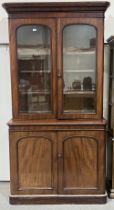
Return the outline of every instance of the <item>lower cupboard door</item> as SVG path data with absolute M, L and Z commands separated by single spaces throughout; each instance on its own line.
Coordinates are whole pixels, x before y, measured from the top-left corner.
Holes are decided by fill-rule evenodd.
M 104 131 L 74 131 L 64 132 L 60 131 L 59 134 L 58 139 L 59 137 L 58 153 L 59 183 L 59 194 L 94 194 L 101 193 L 101 194 L 105 192 L 105 150 L 104 135 Z
M 53 132 L 11 132 L 10 135 L 10 155 L 11 177 L 11 193 L 14 194 L 51 194 L 56 193 L 57 189 L 57 177 L 56 144 L 56 134 Z

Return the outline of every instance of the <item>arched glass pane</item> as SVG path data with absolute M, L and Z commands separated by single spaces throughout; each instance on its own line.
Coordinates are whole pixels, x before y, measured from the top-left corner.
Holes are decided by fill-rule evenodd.
M 19 111 L 22 113 L 42 113 L 51 112 L 51 73 L 50 52 L 50 30 L 47 26 L 35 25 L 26 25 L 28 26 L 23 26 L 17 29 L 17 54 L 18 64 L 19 92 Z
M 96 111 L 96 28 L 92 26 L 79 24 L 80 25 L 70 25 L 65 27 L 63 31 L 63 66 L 64 88 L 64 100 L 63 104 L 65 113 L 95 113 Z

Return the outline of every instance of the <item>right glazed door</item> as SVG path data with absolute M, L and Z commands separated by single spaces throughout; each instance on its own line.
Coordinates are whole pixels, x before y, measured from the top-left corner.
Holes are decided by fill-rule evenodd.
M 58 162 L 59 171 L 58 169 L 59 177 L 59 193 L 62 194 L 80 194 L 84 193 L 88 194 L 93 193 L 104 193 L 104 177 L 105 169 L 103 165 L 104 159 L 105 150 L 104 145 L 104 135 L 103 131 L 89 131 L 89 135 L 87 131 L 61 131 L 58 135 L 59 140 L 58 145 L 58 156 L 59 164 Z
M 58 116 L 60 119 L 69 118 L 76 118 L 100 119 L 102 115 L 102 74 L 101 76 L 102 62 L 99 56 L 102 56 L 103 42 L 103 38 L 101 32 L 100 23 L 102 26 L 102 21 L 97 21 L 94 19 L 81 19 L 75 20 L 72 18 L 70 19 L 61 19 L 59 23 L 58 22 L 59 44 L 58 55 L 60 55 L 58 61 L 58 82 L 59 92 L 58 96 L 59 100 L 58 106 L 59 108 L 59 112 Z

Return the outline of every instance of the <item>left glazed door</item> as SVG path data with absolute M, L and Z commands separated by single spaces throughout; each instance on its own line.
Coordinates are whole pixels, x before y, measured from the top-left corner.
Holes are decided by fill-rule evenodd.
M 57 163 L 56 159 L 57 155 L 56 146 L 56 141 L 57 137 L 55 132 L 11 132 L 10 135 L 10 156 L 11 178 L 11 191 L 12 195 L 15 194 L 53 194 L 57 193 Z
M 12 84 L 13 100 L 15 100 L 15 105 L 13 109 L 13 113 L 15 118 L 25 119 L 39 119 L 54 118 L 56 113 L 56 88 L 55 90 L 56 84 L 56 64 L 55 66 L 56 60 L 56 56 L 54 56 L 56 51 L 55 47 L 56 45 L 56 36 L 55 32 L 56 22 L 51 19 L 46 19 L 32 20 L 29 19 L 25 20 L 13 20 L 10 25 L 10 30 L 14 32 L 12 34 L 10 37 L 11 47 L 14 52 L 11 57 L 11 62 L 12 70 L 11 68 L 12 78 Z

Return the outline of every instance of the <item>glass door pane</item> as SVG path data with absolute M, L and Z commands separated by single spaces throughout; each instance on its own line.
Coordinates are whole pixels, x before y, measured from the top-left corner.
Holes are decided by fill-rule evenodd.
M 51 76 L 51 67 L 50 56 L 51 52 L 50 47 L 50 30 L 47 26 L 37 25 L 28 25 L 26 26 L 22 26 L 17 29 L 17 48 L 18 70 L 18 75 L 19 97 L 19 112 L 24 113 L 50 113 L 52 110 L 51 91 L 52 93 L 51 83 L 52 85 Z
M 83 114 L 94 113 L 96 112 L 96 28 L 92 26 L 88 25 L 80 24 L 76 24 L 78 25 L 69 25 L 64 28 L 63 33 L 63 84 L 64 88 L 63 93 L 63 101 L 64 113 L 79 113 Z

